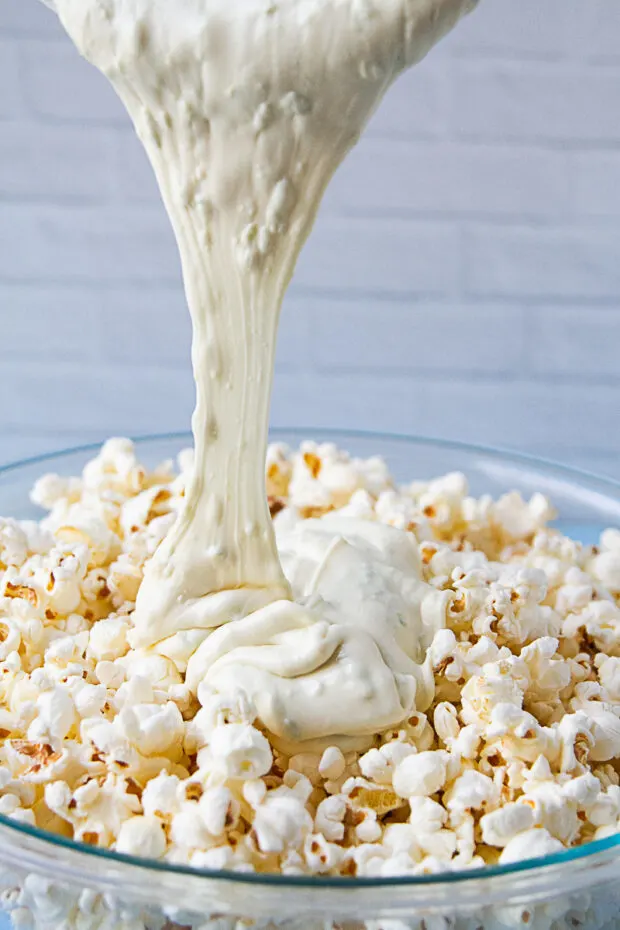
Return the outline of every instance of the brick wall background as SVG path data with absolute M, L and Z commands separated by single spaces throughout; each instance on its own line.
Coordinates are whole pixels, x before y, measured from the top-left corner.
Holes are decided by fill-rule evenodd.
M 395 86 L 356 152 L 336 177 L 300 265 L 284 311 L 272 419 L 279 424 L 351 426 L 421 432 L 526 449 L 620 476 L 620 226 L 620 3 L 616 0 L 482 0 L 480 9 L 435 52 Z M 79 58 L 49 12 L 34 0 L 0 0 L 0 461 L 114 433 L 174 430 L 188 425 L 193 393 L 189 368 L 189 325 L 181 294 L 176 250 L 148 167 L 123 110 L 101 76 Z

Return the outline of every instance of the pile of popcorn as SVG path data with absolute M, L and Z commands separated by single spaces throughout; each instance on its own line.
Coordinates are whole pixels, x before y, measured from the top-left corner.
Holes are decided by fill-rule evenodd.
M 144 566 L 174 521 L 191 467 L 191 451 L 148 472 L 128 439 L 109 440 L 79 478 L 43 477 L 31 495 L 49 513 L 40 523 L 0 519 L 0 814 L 96 846 L 200 868 L 315 875 L 378 876 L 427 874 L 536 857 L 615 833 L 620 825 L 620 531 L 606 530 L 598 547 L 582 546 L 547 526 L 554 514 L 547 499 L 536 493 L 528 502 L 515 492 L 498 499 L 469 497 L 465 478 L 457 472 L 431 481 L 396 487 L 382 459 L 356 460 L 331 445 L 303 444 L 296 452 L 277 444 L 268 450 L 267 485 L 273 521 L 304 519 L 333 511 L 396 526 L 418 539 L 426 582 L 451 594 L 446 628 L 437 633 L 431 647 L 436 697 L 426 713 L 415 713 L 397 729 L 378 734 L 364 752 L 343 752 L 336 744 L 286 757 L 273 746 L 244 693 L 218 694 L 203 686 L 191 694 L 175 665 L 161 655 L 131 651 L 127 639 Z

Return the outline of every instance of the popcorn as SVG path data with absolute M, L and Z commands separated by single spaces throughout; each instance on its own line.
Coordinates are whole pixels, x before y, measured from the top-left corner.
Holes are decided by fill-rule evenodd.
M 420 834 L 417 839 L 418 846 L 427 857 L 431 857 L 439 861 L 449 862 L 453 857 L 458 847 L 458 835 L 452 830 L 446 828 L 426 834 Z
M 525 502 L 517 492 L 512 492 L 500 498 L 494 505 L 492 509 L 492 521 L 501 531 L 505 542 L 513 542 L 527 539 L 556 516 L 555 512 L 546 497 L 539 493 L 534 494 L 529 502 Z
M 344 850 L 339 846 L 328 841 L 321 833 L 308 835 L 304 842 L 304 858 L 312 874 L 336 873 L 344 856 Z
M 159 485 L 155 485 L 125 500 L 120 508 L 119 521 L 121 529 L 125 537 L 129 537 L 132 533 L 136 533 L 148 526 L 155 518 L 165 515 L 169 509 L 172 496 L 171 491 Z
M 271 767 L 273 759 L 269 742 L 263 734 L 252 726 L 244 723 L 231 723 L 218 726 L 212 732 L 208 748 L 208 757 L 215 769 L 220 770 L 229 778 L 245 779 L 253 779 L 267 774 Z
M 620 816 L 620 787 L 612 785 L 607 788 L 605 792 L 600 792 L 596 799 L 587 809 L 587 816 L 588 820 L 593 826 L 600 827 L 615 826 Z
M 554 854 L 560 852 L 566 847 L 543 828 L 533 828 L 522 832 L 513 837 L 504 847 L 499 860 L 501 864 L 505 864 L 525 859 L 533 859 Z
M 189 803 L 182 806 L 179 811 L 172 816 L 169 833 L 173 846 L 177 852 L 185 854 L 184 858 L 188 859 L 191 852 L 205 850 L 216 844 L 214 839 L 208 830 L 203 820 L 199 815 L 197 803 Z
M 149 781 L 142 793 L 142 806 L 145 814 L 154 816 L 168 823 L 174 815 L 180 811 L 179 790 L 181 782 L 178 776 L 169 774 L 165 771 L 161 773 Z
M 234 848 L 229 846 L 216 846 L 209 849 L 195 852 L 189 859 L 189 865 L 204 870 L 250 872 L 254 871 L 252 864 L 244 858 L 245 849 L 238 847 Z M 207 927 L 217 930 L 228 930 L 229 924 L 224 918 L 212 918 L 207 923 Z
M 451 704 L 447 702 L 440 702 L 435 709 L 433 721 L 435 731 L 438 737 L 449 747 L 453 745 L 458 736 L 461 729 L 458 719 L 458 713 L 455 707 Z
M 556 655 L 560 643 L 555 637 L 543 636 L 520 651 L 520 658 L 527 665 L 530 681 L 527 691 L 531 693 L 534 687 L 538 695 L 548 697 L 547 693 L 554 693 L 570 685 L 570 672 L 561 656 Z
M 77 722 L 77 715 L 74 700 L 66 687 L 58 686 L 49 691 L 43 692 L 36 701 L 36 717 L 30 725 L 27 732 L 28 739 L 34 741 L 48 741 L 53 745 L 59 745 L 69 734 Z
M 101 785 L 96 779 L 89 780 L 72 792 L 66 784 L 50 783 L 45 787 L 45 802 L 49 809 L 72 825 L 75 838 L 91 845 L 108 846 L 115 842 L 125 822 L 140 811 L 140 802 L 135 794 L 128 791 L 129 785 L 125 779 L 120 776 L 110 774 Z
M 372 843 L 378 841 L 381 837 L 382 833 L 382 829 L 377 819 L 377 815 L 374 810 L 365 811 L 361 814 L 362 820 L 355 825 L 355 835 L 358 840 L 365 843 Z
M 603 586 L 608 591 L 615 596 L 620 595 L 620 548 L 615 546 L 613 548 L 605 550 L 591 560 L 589 567 L 591 573 Z
M 146 653 L 136 650 L 128 653 L 115 661 L 113 665 L 115 681 L 116 679 L 120 682 L 114 686 L 120 691 L 125 680 L 131 684 L 139 680 L 153 688 L 166 693 L 171 696 L 174 688 L 182 683 L 182 679 L 173 662 L 167 658 L 154 653 Z M 97 664 L 98 669 L 106 660 Z
M 545 827 L 550 834 L 568 845 L 572 844 L 579 832 L 581 825 L 578 815 L 577 805 L 562 792 L 557 790 L 557 786 L 554 782 L 550 781 L 531 788 L 527 786 L 523 798 L 523 802 L 532 806 L 535 817 L 535 825 Z
M 264 853 L 281 853 L 288 849 L 295 849 L 302 845 L 306 837 L 312 831 L 312 820 L 302 801 L 295 797 L 293 793 L 284 789 L 277 789 L 268 794 L 255 813 L 252 830 L 258 849 Z
M 8 617 L 0 620 L 0 661 L 5 661 L 10 654 L 19 650 L 22 638 L 18 623 Z
M 469 679 L 463 688 L 461 695 L 462 706 L 461 719 L 468 724 L 482 723 L 487 724 L 491 723 L 493 708 L 503 704 L 512 705 L 519 709 L 522 707 L 524 693 L 517 676 L 520 669 L 515 664 L 514 657 L 510 656 L 496 662 L 486 663 L 479 674 Z
M 161 859 L 166 851 L 167 842 L 162 823 L 155 817 L 137 815 L 125 820 L 120 829 L 114 848 L 119 852 L 134 856 L 140 856 L 151 859 Z
M 497 787 L 489 776 L 469 768 L 455 779 L 448 790 L 444 795 L 443 802 L 452 816 L 465 811 L 470 812 L 474 810 L 484 810 L 497 804 L 499 800 L 499 792 Z
M 96 623 L 90 632 L 88 651 L 89 656 L 96 661 L 106 660 L 110 661 L 123 656 L 128 649 L 127 636 L 129 624 L 126 618 L 111 616 Z
M 403 798 L 409 798 L 417 796 L 426 797 L 434 794 L 442 788 L 446 780 L 447 770 L 448 753 L 440 751 L 428 751 L 411 755 L 406 758 L 396 767 L 393 777 L 393 786 L 396 793 Z
M 413 755 L 417 750 L 416 746 L 400 740 L 392 740 L 379 748 L 370 750 L 357 761 L 362 774 L 376 783 L 388 785 L 392 784 L 394 772 L 399 763 L 409 756 Z M 420 715 L 421 723 L 424 715 Z M 415 738 L 412 732 L 410 737 Z
M 133 706 L 126 705 L 120 711 L 116 719 L 119 731 L 125 739 L 143 755 L 148 756 L 167 754 L 176 758 L 180 752 L 184 729 L 183 718 L 175 703 L 169 701 L 164 704 L 146 703 Z
M 118 689 L 125 679 L 125 673 L 122 667 L 110 661 L 104 660 L 96 664 L 94 673 L 98 681 L 107 689 L 115 690 Z
M 290 769 L 284 773 L 282 780 L 283 785 L 290 789 L 293 794 L 304 802 L 307 802 L 313 791 L 312 783 L 302 774 Z
M 293 469 L 292 463 L 290 459 L 290 450 L 285 444 L 275 443 L 269 445 L 266 458 L 266 482 L 268 498 L 272 501 L 279 501 L 289 496 L 289 486 Z
M 345 832 L 345 828 L 343 822 L 348 809 L 345 797 L 336 795 L 325 799 L 318 805 L 315 817 L 315 826 L 317 831 L 329 841 L 336 842 L 343 840 Z
M 327 748 L 321 757 L 318 768 L 319 774 L 327 780 L 338 779 L 344 773 L 346 765 L 344 757 L 340 749 L 336 746 L 332 746 Z
M 319 785 L 322 780 L 327 781 L 332 779 L 327 772 L 321 773 L 320 769 L 324 758 L 315 753 L 301 752 L 291 756 L 288 760 L 288 771 L 298 772 L 308 778 L 312 785 Z M 331 751 L 332 746 L 325 750 L 327 757 L 327 768 L 329 769 L 330 760 L 334 757 Z M 341 769 L 337 755 L 334 767 L 335 771 Z M 339 775 L 331 776 L 335 779 L 339 778 L 344 772 L 344 756 L 343 761 L 342 770 Z
M 185 682 L 183 667 L 158 650 L 132 649 L 133 613 L 145 567 L 180 511 L 193 457 L 191 449 L 180 455 L 177 476 L 168 462 L 149 472 L 140 462 L 130 440 L 111 439 L 77 479 L 47 475 L 36 484 L 32 499 L 49 512 L 40 523 L 0 519 L 0 815 L 123 853 L 203 868 L 305 875 L 424 875 L 546 855 L 618 831 L 620 817 L 620 530 L 605 531 L 597 550 L 569 540 L 546 525 L 554 513 L 544 495 L 473 498 L 460 472 L 399 488 L 381 459 L 355 459 L 330 444 L 304 443 L 298 451 L 276 443 L 267 453 L 266 486 L 276 531 L 339 510 L 339 516 L 394 526 L 417 541 L 424 579 L 433 589 L 446 624 L 435 632 L 424 665 L 428 696 L 396 727 L 353 743 L 337 740 L 298 745 L 275 745 L 244 690 L 220 693 L 204 682 L 193 692 Z M 178 642 L 192 651 L 192 630 L 179 633 Z
M 47 510 L 52 510 L 55 504 L 60 502 L 75 503 L 79 500 L 82 489 L 82 482 L 76 478 L 65 479 L 56 474 L 47 474 L 37 480 L 29 496 L 32 502 Z
M 577 612 L 568 614 L 563 622 L 561 631 L 563 640 L 578 645 L 584 645 L 608 656 L 620 656 L 620 609 L 613 600 L 592 600 L 585 608 Z
M 216 837 L 224 835 L 226 831 L 234 828 L 238 821 L 240 809 L 239 803 L 233 796 L 230 790 L 225 787 L 215 787 L 202 792 L 199 801 L 199 806 L 202 819 L 209 833 Z
M 519 835 L 531 829 L 535 823 L 535 816 L 533 808 L 526 803 L 510 802 L 502 807 L 483 816 L 480 821 L 483 842 L 488 845 L 503 848 Z
M 581 771 L 587 762 L 594 740 L 592 733 L 592 728 L 587 716 L 581 712 L 573 714 L 567 714 L 562 718 L 557 726 L 557 734 L 560 740 L 560 771 L 565 772 Z
M 583 682 L 575 686 L 575 695 L 568 704 L 573 711 L 580 711 L 588 717 L 593 741 L 589 751 L 589 758 L 593 761 L 606 761 L 616 758 L 620 755 L 620 708 L 617 708 L 610 702 L 600 700 L 601 696 L 600 689 L 595 683 Z
M 620 658 L 598 654 L 595 658 L 594 662 L 600 683 L 605 692 L 610 700 L 615 703 L 620 701 Z
M 242 788 L 242 794 L 243 798 L 252 808 L 256 809 L 263 801 L 267 792 L 267 786 L 264 781 L 260 779 L 243 781 Z

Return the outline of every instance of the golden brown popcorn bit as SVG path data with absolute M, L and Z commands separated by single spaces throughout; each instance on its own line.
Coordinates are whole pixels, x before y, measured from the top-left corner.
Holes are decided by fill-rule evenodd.
M 351 791 L 349 796 L 354 808 L 364 808 L 373 810 L 379 817 L 395 809 L 403 806 L 405 802 L 390 788 L 383 786 L 363 786 L 357 785 Z
M 310 851 L 315 854 L 320 852 L 321 847 L 317 840 L 313 840 L 310 846 Z M 322 862 L 326 862 L 326 858 L 324 854 L 323 854 L 318 857 Z
M 273 762 L 270 770 L 266 778 L 272 778 L 276 780 L 278 785 L 285 773 L 285 768 L 283 767 L 286 763 L 276 757 Z
M 224 825 L 226 829 L 231 828 L 234 824 L 236 820 L 233 807 L 232 802 L 228 806 L 226 812 L 224 821 Z
M 589 633 L 585 625 L 578 628 L 577 632 L 580 638 L 580 643 L 583 652 L 591 656 L 598 654 L 599 650 L 593 637 Z
M 499 750 L 493 750 L 486 758 L 487 763 L 493 768 L 497 768 L 505 765 L 506 761 L 503 757 Z
M 88 545 L 90 541 L 89 537 L 82 529 L 68 525 L 57 527 L 55 534 L 56 538 L 62 542 Z
M 317 519 L 337 509 L 331 505 L 327 506 L 312 506 L 300 508 L 300 514 L 303 519 Z
M 587 736 L 580 734 L 575 738 L 574 749 L 574 754 L 578 763 L 585 766 L 588 760 L 590 748 L 590 741 Z
M 354 828 L 363 823 L 366 818 L 365 810 L 359 809 L 354 809 L 348 808 L 345 814 L 343 821 L 344 825 L 349 828 Z
M 322 467 L 322 463 L 320 458 L 312 452 L 306 452 L 303 456 L 304 461 L 314 479 L 318 478 Z
M 278 457 L 276 460 L 269 463 L 266 472 L 266 485 L 268 495 L 273 495 L 277 497 L 288 498 L 289 487 L 291 476 L 291 463 L 285 458 Z
M 280 787 L 282 783 L 282 778 L 271 774 L 269 774 L 261 778 L 268 790 L 272 790 Z
M 355 877 L 357 873 L 357 865 L 354 859 L 351 858 L 346 860 L 341 867 L 340 872 L 341 875 L 347 877 Z
M 282 511 L 286 506 L 285 502 L 280 498 L 273 496 L 269 496 L 268 499 L 270 514 L 272 518 Z
M 203 796 L 204 790 L 201 784 L 197 782 L 193 782 L 188 784 L 185 788 L 185 794 L 186 800 L 191 801 L 198 801 Z
M 110 597 L 111 593 L 108 583 L 107 573 L 103 571 L 90 572 L 87 579 L 90 583 L 90 587 L 84 599 L 91 603 L 100 600 L 106 600 Z
M 439 675 L 443 674 L 450 665 L 454 663 L 454 657 L 450 656 L 445 656 L 435 667 L 434 665 L 433 671 L 435 675 Z
M 61 753 L 53 751 L 51 744 L 43 743 L 37 743 L 27 740 L 12 740 L 11 743 L 16 752 L 21 755 L 32 760 L 32 764 L 29 770 L 31 772 L 36 772 L 46 765 L 51 764 L 57 761 L 61 758 Z
M 152 500 L 151 505 L 146 517 L 145 523 L 148 524 L 156 517 L 161 515 L 166 509 L 161 507 L 170 500 L 172 496 L 171 492 L 166 488 L 161 488 Z
M 10 581 L 6 583 L 4 595 L 5 597 L 23 599 L 27 601 L 34 607 L 37 607 L 39 602 L 39 597 L 35 589 L 27 585 L 21 584 L 15 584 Z
M 126 781 L 126 793 L 140 798 L 142 797 L 143 789 L 133 778 L 129 777 Z

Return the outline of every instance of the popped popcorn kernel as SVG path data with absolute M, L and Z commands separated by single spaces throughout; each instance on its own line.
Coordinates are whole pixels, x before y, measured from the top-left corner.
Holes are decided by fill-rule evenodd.
M 166 851 L 167 842 L 165 833 L 161 822 L 155 817 L 137 815 L 125 821 L 121 827 L 114 848 L 119 852 L 134 856 L 141 856 L 151 859 L 160 859 Z

